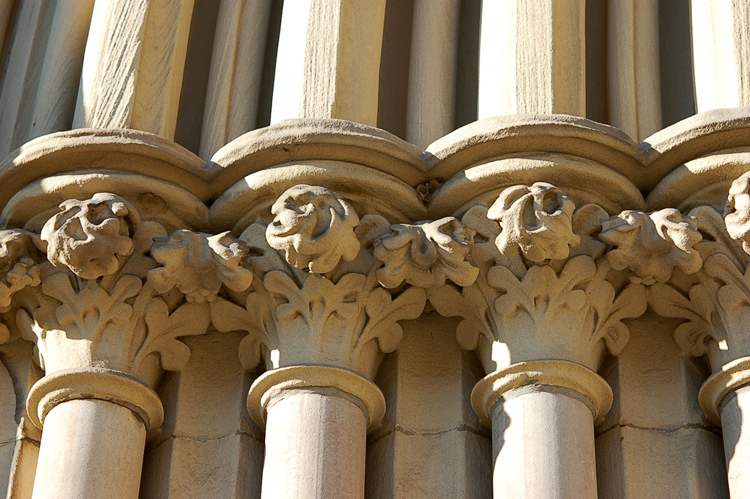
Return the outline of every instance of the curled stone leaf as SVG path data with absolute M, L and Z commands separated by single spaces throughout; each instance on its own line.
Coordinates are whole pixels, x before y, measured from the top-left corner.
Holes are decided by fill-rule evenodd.
M 725 223 L 727 231 L 732 238 L 736 240 L 741 240 L 743 249 L 746 253 L 750 254 L 750 173 L 745 173 L 733 182 L 730 188 L 727 203 L 725 209 Z
M 133 253 L 134 247 L 132 237 L 141 219 L 133 205 L 116 195 L 108 193 L 98 193 L 90 199 L 83 201 L 71 199 L 60 204 L 61 211 L 48 220 L 42 229 L 41 238 L 48 243 L 47 253 L 49 261 L 56 267 L 67 267 L 81 278 L 94 279 L 117 272 L 123 259 Z
M 569 257 L 570 247 L 579 244 L 580 238 L 572 231 L 572 217 L 575 207 L 573 201 L 558 188 L 548 183 L 538 182 L 530 186 L 521 185 L 510 187 L 504 190 L 490 208 L 487 214 L 489 219 L 498 221 L 502 229 L 496 239 L 496 246 L 505 256 L 517 256 L 519 249 L 527 259 L 534 262 L 541 262 L 548 259 L 563 259 Z
M 350 261 L 355 259 L 360 249 L 360 243 L 356 236 L 354 228 L 359 224 L 359 218 L 350 203 L 338 197 L 333 191 L 319 186 L 298 185 L 285 191 L 273 205 L 271 210 L 275 217 L 272 223 L 267 227 L 266 234 L 269 245 L 279 251 L 283 251 L 288 262 L 298 269 L 307 269 L 318 274 L 332 271 L 341 260 Z
M 247 289 L 252 282 L 253 276 L 252 272 L 241 265 L 248 252 L 247 243 L 233 237 L 227 232 L 211 236 L 186 230 L 178 230 L 167 238 L 157 238 L 151 249 L 151 256 L 163 266 L 148 271 L 148 279 L 159 293 L 164 293 L 176 287 L 186 296 L 187 301 L 199 303 L 215 300 L 222 283 L 230 289 L 238 292 Z
M 384 263 L 384 267 L 378 269 L 377 276 L 382 285 L 388 288 L 398 287 L 404 281 L 415 286 L 425 288 L 441 285 L 450 280 L 461 286 L 471 286 L 480 271 L 467 260 L 475 232 L 464 225 L 453 217 L 447 217 L 439 220 L 407 224 L 393 225 L 376 240 L 374 254 L 377 259 Z
M 684 216 L 676 209 L 669 208 L 650 213 L 631 210 L 624 211 L 618 215 L 602 222 L 603 229 L 600 235 L 601 240 L 614 247 L 607 254 L 608 261 L 613 268 L 619 270 L 630 268 L 636 275 L 630 279 L 634 282 L 648 285 L 669 280 L 675 268 L 679 268 L 687 274 L 695 273 L 701 268 L 702 261 L 698 252 L 694 247 L 703 238 L 698 230 L 697 221 L 694 217 Z
M 28 286 L 37 286 L 41 281 L 41 269 L 38 263 L 41 257 L 33 242 L 34 237 L 31 233 L 21 230 L 0 230 L 0 311 L 6 311 L 11 304 L 11 298 L 15 293 Z

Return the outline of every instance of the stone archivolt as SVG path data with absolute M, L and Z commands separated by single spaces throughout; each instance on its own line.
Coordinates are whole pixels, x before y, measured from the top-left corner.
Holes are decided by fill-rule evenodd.
M 190 350 L 179 338 L 215 330 L 247 332 L 237 352 L 246 370 L 266 367 L 247 395 L 249 414 L 275 438 L 274 407 L 288 407 L 294 397 L 346 400 L 358 408 L 347 421 L 348 439 L 363 440 L 383 419 L 385 398 L 373 381 L 384 355 L 397 349 L 404 333 L 398 321 L 420 317 L 428 300 L 442 316 L 462 318 L 456 332 L 458 344 L 477 353 L 487 376 L 475 386 L 472 402 L 482 421 L 496 432 L 508 430 L 502 411 L 515 411 L 513 400 L 530 392 L 565 396 L 585 406 L 580 438 L 587 442 L 612 403 L 612 389 L 597 373 L 606 354 L 619 355 L 630 337 L 627 320 L 643 316 L 648 304 L 661 316 L 685 319 L 675 330 L 675 341 L 694 357 L 706 354 L 714 374 L 701 391 L 700 402 L 708 417 L 720 424 L 724 400 L 749 382 L 750 339 L 743 329 L 750 309 L 749 257 L 750 174 L 741 175 L 727 190 L 725 179 L 675 202 L 661 184 L 694 182 L 677 170 L 658 183 L 657 173 L 694 156 L 703 162 L 705 136 L 686 137 L 679 130 L 644 152 L 613 133 L 579 119 L 561 118 L 560 123 L 515 123 L 504 135 L 491 131 L 497 119 L 466 127 L 474 141 L 452 134 L 429 147 L 430 156 L 420 157 L 413 147 L 362 126 L 328 120 L 292 122 L 238 138 L 201 169 L 185 150 L 166 153 L 141 131 L 124 137 L 139 159 L 116 169 L 89 171 L 75 166 L 81 159 L 97 157 L 108 140 L 100 132 L 59 134 L 46 138 L 53 146 L 39 154 L 33 144 L 17 157 L 1 178 L 19 187 L 18 195 L 4 200 L 3 225 L 10 228 L 0 231 L 0 341 L 21 337 L 34 342 L 45 377 L 30 391 L 28 411 L 40 427 L 52 410 L 73 400 L 96 399 L 130 409 L 146 428 L 158 428 L 164 413 L 154 389 L 163 370 L 180 371 L 190 358 Z M 187 188 L 149 174 L 160 160 L 191 173 Z M 496 474 L 495 492 L 513 494 L 517 485 Z M 269 475 L 288 473 L 293 464 L 266 460 Z M 572 138 L 569 147 L 545 142 L 551 131 Z M 496 450 L 498 463 L 514 460 L 511 444 Z M 722 124 L 728 142 L 742 140 L 730 122 Z M 51 196 L 40 187 L 52 173 L 59 174 Z M 300 412 L 290 431 L 313 424 Z M 714 197 L 723 190 L 728 202 L 721 213 Z M 589 467 L 594 448 L 585 448 L 580 462 Z M 441 185 L 427 196 L 421 188 L 437 179 Z M 295 144 L 295 154 L 280 153 L 279 144 Z M 115 195 L 105 191 L 133 175 Z M 301 140 L 299 134 L 308 127 L 321 129 Z M 704 178 L 719 178 L 711 167 L 704 168 Z M 587 474 L 571 461 L 569 474 Z M 653 189 L 646 203 L 637 189 Z M 653 166 L 647 176 L 640 175 L 645 164 Z M 112 386 L 122 386 L 122 395 L 113 395 Z

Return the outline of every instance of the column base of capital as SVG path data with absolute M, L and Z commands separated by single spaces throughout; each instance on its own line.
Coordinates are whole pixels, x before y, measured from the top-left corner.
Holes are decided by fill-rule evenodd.
M 342 397 L 352 401 L 362 409 L 368 421 L 368 434 L 379 427 L 385 414 L 385 399 L 380 389 L 371 381 L 356 372 L 336 367 L 317 365 L 300 365 L 280 368 L 268 371 L 255 380 L 248 393 L 247 402 L 248 411 L 253 419 L 261 428 L 265 430 L 266 415 L 271 405 L 278 399 L 291 394 L 292 390 L 304 390 Z
M 708 378 L 702 386 L 699 392 L 699 403 L 709 421 L 719 426 L 721 425 L 720 407 L 725 397 L 734 391 L 742 387 L 750 384 L 750 357 L 743 357 L 732 361 L 722 366 L 721 370 Z
M 144 424 L 147 431 L 159 428 L 164 420 L 163 406 L 159 397 L 149 386 L 137 378 L 124 372 L 101 368 L 77 368 L 69 370 L 58 371 L 44 377 L 34 384 L 27 397 L 27 412 L 33 424 L 42 430 L 46 415 L 57 405 L 70 400 L 83 399 L 95 399 L 107 401 L 130 409 Z
M 560 360 L 540 360 L 514 364 L 489 374 L 477 383 L 471 392 L 471 403 L 482 424 L 488 427 L 492 427 L 491 416 L 493 407 L 505 394 L 512 390 L 531 385 L 539 385 L 571 390 L 590 400 L 595 423 L 599 423 L 609 411 L 613 401 L 613 393 L 611 387 L 603 378 L 587 367 L 576 363 Z

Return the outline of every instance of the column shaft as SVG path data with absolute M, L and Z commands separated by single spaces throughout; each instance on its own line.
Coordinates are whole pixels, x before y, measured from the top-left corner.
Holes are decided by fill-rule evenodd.
M 481 32 L 479 64 L 478 118 L 512 114 L 558 114 L 585 115 L 585 4 L 582 0 L 509 0 L 503 1 L 485 0 L 482 5 Z
M 379 76 L 385 9 L 385 0 L 375 0 L 367 2 L 348 0 L 305 0 L 286 4 L 283 8 L 271 116 L 272 124 L 284 119 L 303 118 L 339 118 L 375 126 L 377 122 Z
M 750 35 L 750 5 L 742 1 L 727 1 L 695 0 L 690 2 L 691 10 L 693 62 L 695 85 L 696 111 L 700 113 L 711 109 L 744 106 L 750 104 Z
M 747 469 L 750 464 L 750 417 L 743 417 L 743 412 L 750 415 L 750 386 L 744 386 L 725 398 L 721 412 L 721 419 L 730 494 L 732 498 L 746 497 L 750 491 L 750 474 L 747 473 Z
M 54 498 L 85 498 L 132 499 L 138 497 L 146 434 L 144 423 L 136 417 L 131 410 L 121 405 L 98 399 L 75 399 L 60 404 L 54 407 L 45 418 L 33 496 L 38 499 Z
M 353 499 L 364 497 L 367 421 L 363 410 L 353 402 L 335 395 L 325 395 L 301 390 L 289 393 L 269 407 L 267 416 L 266 437 L 266 456 L 263 474 L 262 499 L 306 498 Z
M 531 385 L 508 392 L 494 405 L 492 412 L 494 467 L 493 479 L 494 497 L 553 498 L 597 498 L 595 463 L 594 425 L 592 410 L 577 397 L 572 397 L 560 392 L 543 391 Z

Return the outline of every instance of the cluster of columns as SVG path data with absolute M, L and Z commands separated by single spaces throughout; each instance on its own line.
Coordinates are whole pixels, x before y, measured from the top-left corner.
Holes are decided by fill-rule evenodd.
M 744 286 L 750 198 L 748 175 L 734 182 L 725 214 L 704 206 L 684 215 L 671 208 L 653 212 L 627 211 L 612 216 L 595 203 L 576 204 L 560 188 L 544 183 L 508 187 L 491 203 L 472 206 L 457 218 L 394 224 L 378 213 L 363 213 L 345 196 L 320 186 L 298 185 L 287 190 L 269 208 L 269 223 L 258 220 L 244 228 L 238 238 L 228 233 L 213 235 L 181 229 L 170 233 L 161 223 L 142 219 L 134 203 L 114 194 L 99 193 L 87 200 L 66 200 L 38 233 L 15 229 L 0 231 L 4 311 L 16 309 L 13 327 L 35 343 L 45 376 L 31 388 L 27 402 L 29 417 L 43 430 L 34 497 L 137 497 L 146 435 L 161 425 L 165 412 L 154 388 L 163 370 L 179 370 L 189 358 L 189 349 L 176 338 L 204 333 L 211 322 L 219 331 L 248 331 L 238 353 L 247 369 L 265 363 L 266 371 L 251 386 L 246 400 L 251 417 L 267 432 L 262 497 L 364 497 L 366 435 L 378 427 L 385 413 L 385 398 L 373 380 L 384 353 L 395 351 L 402 336 L 398 320 L 418 318 L 428 299 L 441 315 L 462 317 L 456 336 L 463 348 L 476 351 L 487 374 L 472 390 L 472 407 L 493 433 L 495 497 L 596 497 L 594 427 L 611 407 L 613 390 L 596 372 L 607 352 L 617 355 L 628 341 L 628 330 L 621 320 L 642 316 L 648 299 L 658 313 L 690 319 L 676 334 L 677 342 L 696 356 L 706 354 L 715 373 L 702 388 L 699 401 L 710 419 L 723 424 L 731 492 L 746 490 L 741 469 L 750 450 L 742 409 L 747 403 L 748 354 L 741 324 L 747 307 L 727 300 Z M 675 314 L 680 299 L 694 301 L 694 309 Z M 710 242 L 703 241 L 700 230 L 716 233 Z M 680 289 L 688 275 L 694 289 Z

